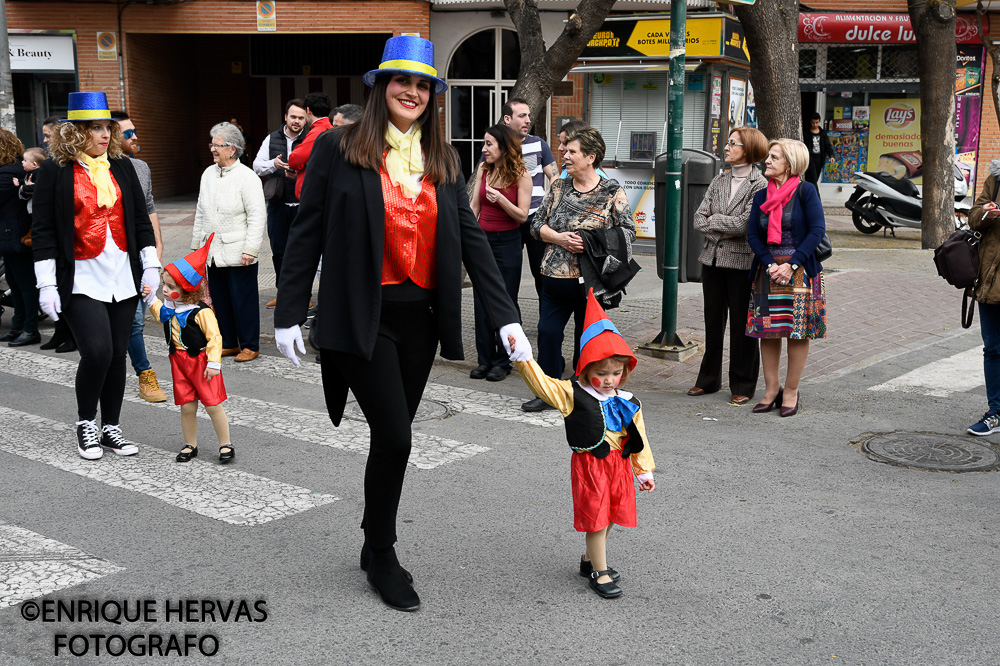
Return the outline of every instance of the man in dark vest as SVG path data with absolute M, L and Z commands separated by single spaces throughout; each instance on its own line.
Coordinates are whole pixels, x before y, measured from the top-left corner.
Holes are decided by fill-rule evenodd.
M 280 276 L 282 262 L 290 225 L 297 211 L 298 199 L 295 194 L 296 172 L 290 169 L 287 160 L 293 149 L 301 143 L 306 133 L 306 114 L 305 103 L 300 99 L 292 99 L 286 105 L 283 126 L 266 137 L 259 149 L 253 163 L 254 172 L 265 179 L 264 186 L 265 195 L 268 200 L 267 227 L 276 279 Z M 275 307 L 276 298 L 267 303 L 267 307 Z

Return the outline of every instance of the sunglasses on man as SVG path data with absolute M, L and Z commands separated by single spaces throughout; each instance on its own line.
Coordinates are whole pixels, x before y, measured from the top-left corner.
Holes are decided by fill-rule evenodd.
M 123 138 L 129 140 L 134 138 L 138 135 L 135 129 L 128 129 L 122 131 Z

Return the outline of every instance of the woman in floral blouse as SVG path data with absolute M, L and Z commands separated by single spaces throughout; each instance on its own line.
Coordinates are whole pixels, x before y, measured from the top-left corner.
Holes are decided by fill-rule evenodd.
M 596 170 L 604 158 L 606 147 L 599 131 L 589 127 L 576 131 L 567 138 L 564 165 L 570 177 L 555 181 L 536 214 L 531 229 L 532 236 L 547 243 L 541 266 L 542 280 L 538 334 L 537 361 L 546 375 L 557 378 L 562 377 L 565 361 L 561 353 L 565 327 L 572 314 L 575 322 L 573 367 L 577 364 L 587 299 L 580 279 L 581 275 L 578 255 L 585 250 L 579 231 L 620 226 L 631 243 L 635 238 L 635 228 L 624 188 L 615 180 L 600 176 Z M 539 411 L 552 408 L 538 397 L 521 405 L 525 411 Z

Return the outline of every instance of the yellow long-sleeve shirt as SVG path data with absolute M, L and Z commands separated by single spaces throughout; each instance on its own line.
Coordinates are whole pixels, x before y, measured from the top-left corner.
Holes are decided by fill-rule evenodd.
M 516 366 L 522 378 L 535 395 L 560 411 L 564 418 L 574 411 L 574 395 L 572 382 L 567 380 L 556 380 L 546 375 L 534 360 L 523 362 L 516 362 Z M 641 451 L 630 456 L 632 467 L 636 475 L 654 472 L 655 466 L 644 424 L 641 408 L 632 420 L 646 445 Z M 618 431 L 605 430 L 605 439 L 613 451 L 620 451 L 628 433 L 624 430 Z
M 214 363 L 216 368 L 221 367 L 222 338 L 214 311 L 210 308 L 205 308 L 193 315 L 193 320 L 189 320 L 188 325 L 191 326 L 192 322 L 198 326 L 207 339 L 207 344 L 205 350 L 209 363 Z M 180 325 L 175 316 L 171 321 L 171 338 L 176 350 L 187 350 L 182 343 Z M 159 321 L 160 311 L 164 304 L 158 298 L 149 307 L 155 319 Z M 184 305 L 178 304 L 178 309 L 184 308 Z

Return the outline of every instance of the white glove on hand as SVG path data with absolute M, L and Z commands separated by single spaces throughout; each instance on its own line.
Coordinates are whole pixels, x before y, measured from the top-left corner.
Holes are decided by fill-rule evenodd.
M 278 350 L 293 363 L 295 367 L 300 367 L 300 361 L 295 352 L 296 347 L 299 353 L 304 355 L 306 353 L 300 327 L 297 325 L 289 328 L 275 328 L 275 339 Z
M 54 321 L 58 321 L 59 317 L 57 313 L 61 312 L 61 300 L 56 286 L 47 286 L 41 288 L 39 292 L 39 307 Z
M 140 295 L 142 290 L 141 288 L 147 286 L 149 287 L 151 293 L 155 294 L 160 284 L 160 269 L 153 267 L 143 269 L 140 287 Z
M 501 327 L 499 331 L 500 338 L 511 361 L 527 361 L 532 360 L 532 349 L 520 324 L 515 322 Z M 512 353 L 508 336 L 514 337 L 514 350 Z

